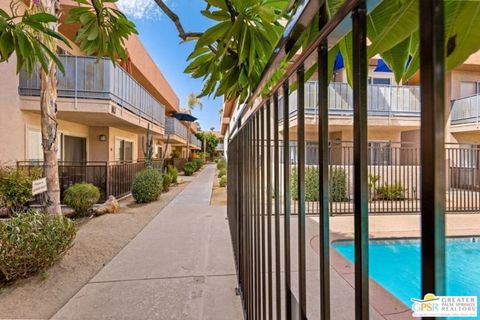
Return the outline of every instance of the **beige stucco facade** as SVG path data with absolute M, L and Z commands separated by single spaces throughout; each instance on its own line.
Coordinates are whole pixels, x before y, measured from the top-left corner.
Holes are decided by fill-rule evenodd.
M 163 107 L 163 112 L 156 112 L 157 122 L 141 112 L 133 112 L 141 107 L 124 103 L 122 97 L 112 98 L 98 97 L 84 98 L 60 96 L 57 101 L 57 114 L 58 124 L 57 143 L 59 160 L 74 159 L 85 161 L 135 161 L 143 158 L 142 139 L 149 127 L 154 138 L 155 157 L 165 143 L 165 122 L 158 120 L 162 113 L 168 116 L 171 112 L 180 111 L 179 98 L 141 43 L 136 35 L 130 37 L 126 43 L 128 61 L 122 65 L 128 77 L 132 79 L 157 102 L 153 108 Z M 38 94 L 22 94 L 20 88 L 20 77 L 16 73 L 16 59 L 14 55 L 8 62 L 0 63 L 0 128 L 0 163 L 12 164 L 18 161 L 42 159 L 40 125 L 40 104 Z M 62 23 L 59 30 L 70 40 L 75 37 L 76 27 Z M 59 47 L 71 55 L 82 57 L 83 55 L 78 46 L 71 42 L 71 49 L 59 43 Z M 78 3 L 69 0 L 61 0 L 64 12 Z M 9 0 L 0 0 L 0 8 L 9 11 Z M 186 149 L 187 141 L 179 141 L 177 147 Z M 191 130 L 196 132 L 196 125 Z

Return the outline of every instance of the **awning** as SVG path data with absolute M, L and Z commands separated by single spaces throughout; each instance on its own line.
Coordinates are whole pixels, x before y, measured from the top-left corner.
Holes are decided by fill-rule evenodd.
M 374 71 L 377 72 L 392 72 L 392 71 L 388 66 L 383 59 L 378 59 L 377 64 L 377 65 Z
M 171 117 L 175 118 L 180 121 L 193 122 L 197 120 L 197 118 L 188 113 L 185 113 L 176 112 L 172 113 Z
M 342 54 L 339 51 L 336 57 L 333 70 L 336 71 L 340 69 L 344 68 L 344 63 Z

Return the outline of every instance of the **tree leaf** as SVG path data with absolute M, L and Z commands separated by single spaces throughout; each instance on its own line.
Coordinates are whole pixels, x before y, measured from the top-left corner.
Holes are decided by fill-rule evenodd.
M 399 9 L 392 15 L 387 24 L 375 39 L 371 39 L 372 43 L 368 48 L 369 52 L 367 56 L 371 57 L 375 55 L 389 50 L 407 38 L 418 29 L 419 23 L 419 7 L 418 0 L 405 0 Z
M 462 63 L 472 54 L 480 49 L 480 1 L 463 1 L 458 16 L 454 21 L 452 30 L 450 32 L 450 38 L 446 41 L 448 45 L 449 39 L 454 39 L 455 44 L 451 50 L 451 53 L 447 56 L 446 64 L 448 71 L 453 69 Z

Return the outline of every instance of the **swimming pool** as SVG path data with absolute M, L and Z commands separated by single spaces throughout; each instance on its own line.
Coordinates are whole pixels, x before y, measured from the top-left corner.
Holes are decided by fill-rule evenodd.
M 370 277 L 409 307 L 411 306 L 411 298 L 421 298 L 420 282 L 420 241 L 411 239 L 396 239 L 394 240 L 370 240 L 369 247 Z M 447 290 L 447 295 L 480 296 L 480 237 L 466 237 L 464 238 L 448 238 L 446 242 Z M 353 241 L 335 241 L 332 246 L 345 258 L 353 264 L 354 260 L 354 250 Z

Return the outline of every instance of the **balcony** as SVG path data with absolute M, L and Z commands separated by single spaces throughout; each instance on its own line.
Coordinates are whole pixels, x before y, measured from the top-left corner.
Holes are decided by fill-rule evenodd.
M 200 149 L 201 149 L 202 145 L 202 143 L 195 135 L 191 134 L 190 137 L 190 144 L 193 148 Z
M 473 124 L 479 123 L 480 119 L 480 94 L 475 95 L 462 98 L 452 101 L 451 123 L 452 125 Z
M 179 143 L 186 144 L 187 140 L 187 127 L 180 122 L 180 121 L 176 119 L 171 117 L 167 117 L 166 120 L 165 125 L 166 123 L 165 130 L 166 134 L 169 135 L 172 140 Z
M 58 71 L 58 97 L 62 98 L 83 99 L 110 100 L 120 107 L 163 128 L 165 127 L 165 107 L 155 99 L 152 95 L 121 67 L 114 67 L 110 60 L 106 59 L 97 59 L 96 57 L 80 56 L 69 56 L 63 55 L 59 57 L 65 67 L 65 75 Z M 24 96 L 40 96 L 40 78 L 37 72 L 30 78 L 23 71 L 20 75 L 19 95 Z
M 397 117 L 420 117 L 420 90 L 419 86 L 396 86 L 374 85 L 368 85 L 367 92 L 368 112 L 370 116 Z M 342 83 L 334 82 L 329 85 L 328 95 L 329 103 L 329 114 L 332 116 L 353 116 L 353 89 L 346 83 Z M 318 83 L 315 81 L 310 81 L 305 84 L 305 112 L 306 116 L 314 116 L 318 115 L 317 100 L 318 95 L 317 92 Z M 297 91 L 290 93 L 289 99 L 290 117 L 294 117 L 297 112 Z M 283 117 L 283 107 L 282 98 L 280 98 L 279 107 L 280 105 L 280 121 Z

